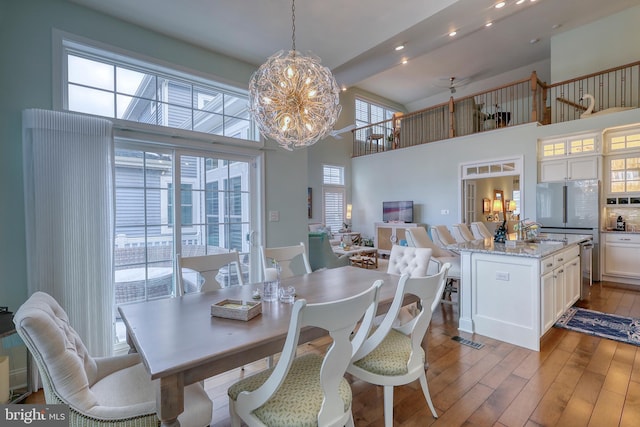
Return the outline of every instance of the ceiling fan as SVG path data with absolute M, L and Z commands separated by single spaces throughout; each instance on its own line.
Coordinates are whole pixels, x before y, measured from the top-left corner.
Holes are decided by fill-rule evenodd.
M 453 76 L 452 77 L 439 79 L 437 83 L 434 84 L 436 87 L 447 88 L 449 89 L 451 94 L 456 93 L 456 88 L 461 87 L 469 83 L 470 79 L 468 78 L 461 78 Z
M 328 136 L 330 136 L 337 139 L 342 139 L 342 138 L 341 134 L 344 133 L 348 132 L 356 128 L 355 124 L 352 124 L 341 129 L 335 130 L 335 129 L 329 132 Z

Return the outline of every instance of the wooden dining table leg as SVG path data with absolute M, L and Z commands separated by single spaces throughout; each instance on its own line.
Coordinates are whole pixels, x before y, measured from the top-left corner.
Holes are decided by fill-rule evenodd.
M 178 374 L 164 377 L 157 381 L 156 392 L 156 404 L 158 416 L 161 422 L 161 427 L 179 427 L 180 424 L 177 418 L 184 410 L 184 384 L 182 375 Z

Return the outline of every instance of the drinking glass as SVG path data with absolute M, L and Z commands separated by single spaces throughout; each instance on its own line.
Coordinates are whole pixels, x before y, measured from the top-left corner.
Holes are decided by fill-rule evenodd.
M 265 278 L 263 288 L 262 300 L 267 302 L 274 301 L 278 300 L 279 276 L 279 266 L 276 265 L 272 268 L 265 268 Z
M 295 296 L 295 289 L 292 285 L 287 287 L 281 287 L 279 290 L 279 296 L 280 302 L 292 304 L 294 302 Z

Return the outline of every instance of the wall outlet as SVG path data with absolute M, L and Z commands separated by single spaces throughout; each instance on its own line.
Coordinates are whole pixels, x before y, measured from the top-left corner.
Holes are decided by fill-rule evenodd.
M 269 222 L 278 222 L 279 220 L 279 211 L 269 211 Z

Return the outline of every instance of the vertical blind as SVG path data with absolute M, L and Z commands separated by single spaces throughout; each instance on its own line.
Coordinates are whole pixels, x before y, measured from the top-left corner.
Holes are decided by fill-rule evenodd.
M 72 327 L 79 333 L 90 354 L 97 356 L 111 355 L 112 345 L 112 320 L 113 188 L 113 146 L 112 125 L 110 121 L 71 113 L 31 109 L 23 111 L 23 148 L 27 254 L 27 283 L 29 295 L 37 291 L 44 291 L 56 299 L 68 314 Z

